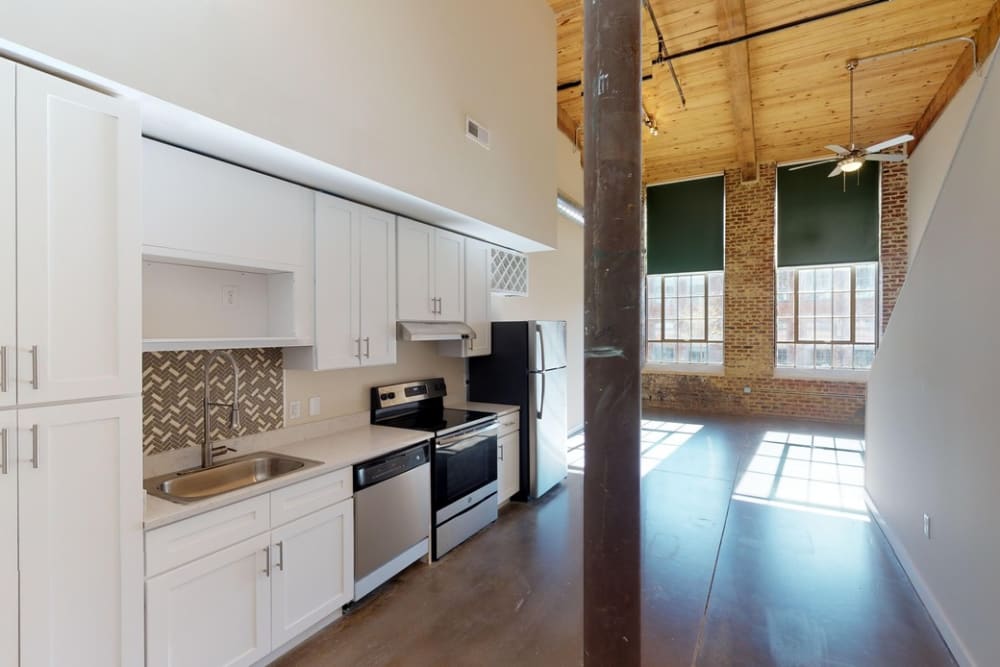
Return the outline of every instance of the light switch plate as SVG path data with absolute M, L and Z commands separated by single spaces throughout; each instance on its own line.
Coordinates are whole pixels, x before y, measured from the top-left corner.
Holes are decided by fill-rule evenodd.
M 321 410 L 321 404 L 320 397 L 316 396 L 309 399 L 309 416 L 316 416 L 320 414 Z
M 289 419 L 297 419 L 301 417 L 301 402 L 296 400 L 290 402 L 289 405 L 288 415 Z

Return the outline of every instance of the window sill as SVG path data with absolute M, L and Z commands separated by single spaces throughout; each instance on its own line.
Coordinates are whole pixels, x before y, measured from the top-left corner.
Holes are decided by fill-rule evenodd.
M 825 369 L 783 368 L 775 368 L 774 377 L 778 379 L 790 379 L 819 380 L 835 382 L 849 382 L 867 384 L 869 374 L 869 370 Z
M 642 370 L 643 373 L 657 374 L 677 374 L 692 375 L 723 376 L 725 373 L 725 368 L 723 364 L 701 364 L 679 363 L 647 363 Z

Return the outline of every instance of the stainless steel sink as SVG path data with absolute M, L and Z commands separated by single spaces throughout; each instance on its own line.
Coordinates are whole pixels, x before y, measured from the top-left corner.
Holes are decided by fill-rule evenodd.
M 149 494 L 179 503 L 187 503 L 212 497 L 260 483 L 320 464 L 316 461 L 268 452 L 260 452 L 229 460 L 208 468 L 198 468 L 147 479 L 143 484 Z

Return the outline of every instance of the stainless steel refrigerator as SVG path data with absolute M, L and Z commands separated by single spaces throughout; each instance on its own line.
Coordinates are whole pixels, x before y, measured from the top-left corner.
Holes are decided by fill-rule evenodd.
M 494 322 L 492 326 L 492 355 L 483 357 L 469 359 L 469 400 L 518 405 L 520 409 L 520 491 L 514 499 L 523 500 L 540 497 L 563 480 L 567 473 L 567 382 L 566 359 L 566 321 L 534 321 Z

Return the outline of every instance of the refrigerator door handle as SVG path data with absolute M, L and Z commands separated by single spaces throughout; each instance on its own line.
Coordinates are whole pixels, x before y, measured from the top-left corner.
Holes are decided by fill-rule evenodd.
M 542 332 L 542 326 L 536 322 L 535 327 L 535 332 L 539 343 L 541 359 L 540 368 L 537 370 L 544 371 L 548 368 L 545 362 L 545 355 L 544 336 Z M 543 400 L 544 398 L 544 389 L 543 391 Z M 539 417 L 540 419 L 540 412 Z
M 544 407 L 545 403 L 546 387 L 546 377 L 547 373 L 543 372 L 538 374 L 540 375 L 542 386 L 541 398 L 537 412 L 537 419 L 540 420 L 543 418 Z

